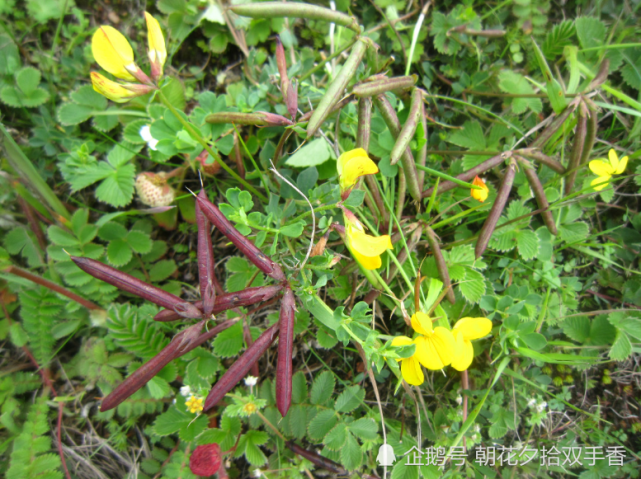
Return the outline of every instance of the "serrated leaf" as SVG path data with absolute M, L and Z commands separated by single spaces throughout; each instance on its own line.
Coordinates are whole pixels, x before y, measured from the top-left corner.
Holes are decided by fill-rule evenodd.
M 294 403 L 301 403 L 306 401 L 308 392 L 307 389 L 307 382 L 304 372 L 299 371 L 293 375 L 292 382 L 292 399 Z
M 539 242 L 537 234 L 533 231 L 528 229 L 519 231 L 516 235 L 517 244 L 517 248 L 518 252 L 522 259 L 526 260 L 530 260 L 538 256 L 539 248 Z
M 13 255 L 19 254 L 26 259 L 29 266 L 32 267 L 37 267 L 43 264 L 42 252 L 41 251 L 34 234 L 30 231 L 23 227 L 17 227 L 8 232 L 4 239 L 4 246 L 9 253 Z
M 610 324 L 605 315 L 600 315 L 593 319 L 590 330 L 590 344 L 599 346 L 606 345 L 613 343 L 616 337 L 616 328 Z
M 418 479 L 419 475 L 419 467 L 411 465 L 406 464 L 406 460 L 399 460 L 395 464 L 391 474 L 391 479 Z
M 335 426 L 338 421 L 337 413 L 330 409 L 326 409 L 320 411 L 310 422 L 307 428 L 308 432 L 310 438 L 316 441 L 322 440 L 329 431 Z
M 57 112 L 58 121 L 65 126 L 70 126 L 75 125 L 90 119 L 94 110 L 91 107 L 70 102 L 69 103 L 65 103 L 60 106 Z
M 178 410 L 176 406 L 171 406 L 166 412 L 158 416 L 154 422 L 153 427 L 155 434 L 160 436 L 164 436 L 178 432 L 182 428 L 187 425 L 194 419 L 194 415 Z
M 323 444 L 329 449 L 334 451 L 338 451 L 346 442 L 348 433 L 347 428 L 345 423 L 340 422 L 327 434 L 323 440 Z
M 93 127 L 103 132 L 109 131 L 116 127 L 119 123 L 118 115 L 114 114 L 107 115 L 99 115 L 101 116 L 94 115 L 92 121 Z M 119 109 L 116 107 L 109 107 L 104 113 L 111 113 L 116 111 Z
M 578 17 L 575 21 L 577 35 L 583 49 L 602 46 L 605 40 L 606 28 L 604 23 L 596 17 Z
M 152 283 L 155 283 L 164 281 L 172 275 L 177 270 L 177 266 L 174 260 L 162 260 L 155 263 L 149 271 L 149 276 Z
M 450 137 L 448 141 L 456 145 L 473 150 L 485 150 L 487 145 L 485 135 L 482 129 L 481 124 L 477 121 L 466 121 L 463 126 L 463 130 L 456 130 Z
M 474 304 L 479 302 L 485 293 L 486 289 L 485 283 L 483 275 L 479 272 L 467 267 L 465 279 L 459 284 L 459 289 L 467 302 Z
M 355 435 L 362 440 L 375 440 L 378 436 L 378 426 L 376 422 L 372 419 L 365 418 L 361 418 L 353 422 L 348 425 L 348 429 Z
M 31 67 L 24 67 L 15 74 L 16 84 L 21 91 L 28 95 L 33 92 L 37 89 L 40 82 L 41 76 L 40 71 L 35 68 Z
M 510 70 L 502 70 L 499 75 L 499 87 L 503 92 L 519 95 L 527 95 L 535 93 L 532 87 L 523 76 Z M 515 114 L 520 114 L 525 112 L 528 108 L 535 113 L 540 113 L 542 110 L 542 101 L 538 98 L 513 98 L 511 101 L 512 109 Z
M 5 86 L 0 92 L 0 100 L 10 106 L 17 108 L 21 107 L 32 108 L 36 107 L 48 101 L 49 97 L 49 93 L 41 88 L 38 88 L 27 95 L 27 94 L 15 87 L 11 86 Z
M 243 338 L 242 323 L 237 323 L 223 331 L 217 335 L 213 343 L 215 354 L 220 357 L 226 358 L 236 356 L 240 351 L 243 345 Z
M 51 225 L 47 230 L 47 235 L 52 242 L 57 245 L 65 247 L 75 246 L 79 244 L 78 239 L 68 232 L 64 230 L 60 227 L 56 225 Z
M 132 251 L 130 247 L 125 240 L 115 240 L 110 242 L 107 248 L 107 256 L 109 261 L 112 265 L 117 267 L 122 266 L 128 263 L 131 259 L 133 255 Z
M 291 407 L 288 412 L 286 417 L 289 422 L 290 429 L 293 436 L 298 439 L 302 439 L 305 435 L 306 431 L 307 418 L 307 414 L 306 407 L 302 405 L 298 404 Z
M 355 437 L 349 432 L 346 437 L 346 441 L 340 451 L 341 462 L 346 469 L 350 470 L 355 470 L 362 464 L 362 451 Z
M 570 224 L 566 224 L 560 225 L 558 229 L 560 237 L 567 243 L 573 243 L 578 242 L 588 237 L 589 231 L 589 226 L 584 222 L 579 221 Z
M 546 35 L 545 41 L 542 45 L 542 49 L 545 56 L 550 60 L 554 60 L 558 55 L 562 54 L 565 46 L 572 45 L 572 39 L 576 32 L 573 20 L 566 20 L 564 21 L 553 26 L 553 27 Z
M 239 449 L 244 452 L 246 458 L 249 463 L 254 466 L 259 466 L 265 463 L 268 460 L 258 446 L 266 443 L 269 437 L 264 431 L 251 430 L 242 436 L 238 446 Z
M 310 398 L 312 404 L 319 405 L 326 403 L 332 396 L 334 392 L 335 383 L 335 379 L 332 373 L 328 371 L 325 371 L 317 376 L 313 383 Z
M 96 190 L 96 196 L 99 200 L 116 207 L 124 206 L 131 202 L 133 197 L 135 177 L 135 166 L 132 164 L 127 164 L 120 167 L 103 180 Z
M 155 376 L 148 382 L 146 386 L 152 398 L 157 399 L 161 399 L 169 394 L 171 388 L 167 381 L 157 376 Z
M 143 145 L 128 144 L 123 142 L 115 145 L 109 152 L 107 156 L 107 160 L 114 168 L 118 168 L 123 165 L 136 156 L 136 153 L 140 151 Z
M 632 353 L 632 346 L 630 340 L 628 336 L 625 332 L 621 330 L 617 330 L 616 338 L 609 352 L 609 356 L 612 360 L 619 361 L 623 361 L 627 359 Z
M 562 324 L 563 332 L 569 337 L 578 342 L 583 343 L 590 337 L 590 320 L 585 316 L 567 318 Z
M 207 429 L 208 424 L 209 420 L 207 415 L 201 415 L 193 419 L 187 424 L 182 427 L 179 431 L 179 437 L 182 441 L 189 442 L 193 441 L 197 436 Z
M 128 124 L 123 130 L 123 139 L 130 143 L 135 144 L 144 144 L 147 142 L 141 137 L 140 132 L 141 128 L 149 124 L 150 120 L 140 119 L 142 120 L 136 120 Z
M 93 89 L 92 85 L 84 85 L 74 91 L 70 95 L 71 99 L 77 104 L 87 106 L 99 111 L 104 110 L 108 105 L 107 99 Z
M 345 413 L 350 412 L 359 406 L 364 398 L 366 392 L 360 386 L 354 385 L 346 388 L 338 397 L 334 407 L 336 411 Z
M 516 235 L 518 234 L 514 231 L 504 231 L 501 235 L 500 232 L 494 232 L 490 240 L 490 246 L 494 249 L 498 251 L 503 252 L 510 251 L 516 247 Z
M 150 252 L 152 248 L 152 241 L 150 237 L 146 233 L 135 230 L 131 230 L 127 235 L 126 241 L 135 252 L 141 254 L 145 254 Z

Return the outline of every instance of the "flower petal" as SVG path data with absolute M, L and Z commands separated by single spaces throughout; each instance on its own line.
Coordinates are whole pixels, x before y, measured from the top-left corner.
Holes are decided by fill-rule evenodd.
M 614 149 L 610 149 L 608 153 L 608 158 L 611 165 L 614 171 L 618 170 L 619 163 L 619 159 L 617 154 L 615 150 Z
M 454 325 L 453 331 L 461 332 L 465 340 L 479 339 L 489 334 L 492 328 L 492 323 L 489 319 L 481 317 L 477 318 L 466 317 L 461 319 Z
M 473 181 L 472 185 L 478 186 L 482 188 L 481 190 L 475 189 L 471 189 L 471 197 L 482 203 L 487 199 L 489 193 L 489 189 L 484 181 L 478 176 L 476 176 Z
M 367 155 L 365 150 L 360 148 L 341 154 L 337 163 L 337 169 L 339 173 L 339 183 L 342 191 L 348 189 L 354 185 L 359 177 L 364 175 L 377 173 L 379 170 L 377 166 Z
M 451 332 L 445 328 L 441 327 L 436 327 L 433 334 L 428 337 L 424 336 L 420 337 L 421 341 L 417 341 L 417 349 L 415 355 L 422 365 L 429 369 L 434 370 L 441 369 L 451 363 L 452 358 L 455 352 L 456 344 Z
M 613 167 L 610 163 L 606 162 L 602 159 L 597 159 L 589 162 L 589 167 L 592 172 L 598 176 L 604 177 L 605 176 L 610 176 L 614 173 L 615 169 Z
M 92 53 L 97 63 L 106 71 L 121 79 L 135 82 L 136 78 L 125 68 L 134 64 L 134 57 L 132 48 L 127 40 L 122 34 L 112 27 L 108 26 L 101 26 L 94 34 L 92 38 Z
M 148 32 L 148 55 L 155 74 L 153 76 L 157 78 L 162 75 L 162 69 L 167 57 L 167 53 L 163 34 L 158 21 L 153 16 L 146 12 L 145 11 L 145 16 Z
M 591 181 L 591 186 L 597 191 L 599 191 L 603 189 L 609 185 L 610 176 L 601 176 L 597 178 L 596 178 Z
M 473 347 L 471 342 L 464 339 L 462 334 L 459 332 L 455 333 L 457 346 L 456 351 L 452 360 L 451 365 L 455 370 L 462 371 L 468 369 L 472 362 L 474 354 L 473 353 Z
M 412 358 L 403 359 L 401 365 L 401 372 L 404 379 L 408 384 L 417 386 L 422 384 L 424 381 L 424 375 L 419 362 L 414 358 L 414 357 L 410 357 Z
M 352 248 L 362 255 L 371 257 L 380 255 L 381 254 L 388 249 L 393 249 L 390 236 L 384 235 L 376 237 L 367 234 L 355 228 L 349 223 L 346 231 Z
M 614 172 L 614 174 L 622 174 L 625 170 L 627 166 L 628 160 L 628 156 L 624 156 L 624 157 L 620 159 L 619 163 Z
M 126 102 L 139 95 L 137 93 L 130 90 L 118 83 L 108 79 L 99 73 L 95 72 L 91 72 L 90 74 L 94 90 L 109 99 L 115 102 L 122 103 Z
M 433 329 L 432 322 L 428 315 L 420 311 L 411 316 L 411 325 L 414 330 L 418 333 L 427 336 L 431 335 L 433 333 Z
M 354 258 L 358 262 L 367 270 L 372 270 L 380 268 L 382 266 L 382 262 L 380 256 L 381 255 L 374 256 L 368 257 L 370 256 L 365 256 L 359 253 L 359 252 L 352 248 L 351 251 Z

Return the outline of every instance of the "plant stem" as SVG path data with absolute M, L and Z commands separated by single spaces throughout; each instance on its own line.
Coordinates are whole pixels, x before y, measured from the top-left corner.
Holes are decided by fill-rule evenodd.
M 163 90 L 158 90 L 158 95 L 162 102 L 174 115 L 185 128 L 190 135 L 203 146 L 203 147 L 221 166 L 225 171 L 259 198 L 262 202 L 268 202 L 267 198 L 257 190 L 253 186 L 243 179 L 225 163 L 222 160 L 218 154 L 209 146 L 207 142 L 193 127 L 188 121 L 184 119 L 172 104 L 168 100 L 162 91 Z

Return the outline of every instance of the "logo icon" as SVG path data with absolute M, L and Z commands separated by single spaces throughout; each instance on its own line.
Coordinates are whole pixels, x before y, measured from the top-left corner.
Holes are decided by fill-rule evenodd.
M 384 444 L 380 446 L 378 454 L 376 459 L 380 466 L 392 466 L 395 461 L 395 455 L 392 447 L 388 444 Z

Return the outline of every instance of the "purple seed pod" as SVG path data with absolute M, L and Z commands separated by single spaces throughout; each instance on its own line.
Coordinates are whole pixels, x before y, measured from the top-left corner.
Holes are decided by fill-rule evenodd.
M 205 122 L 213 124 L 222 124 L 231 123 L 241 125 L 266 126 L 288 126 L 293 125 L 293 122 L 283 116 L 272 113 L 260 111 L 252 113 L 230 112 L 224 112 L 212 113 L 205 118 Z
M 463 181 L 468 182 L 478 175 L 482 174 L 488 170 L 493 168 L 512 156 L 513 151 L 508 151 L 492 157 L 473 168 L 463 173 L 459 174 L 456 178 Z M 457 187 L 458 185 L 450 181 L 443 181 L 439 183 L 437 194 L 441 194 Z M 422 193 L 422 198 L 431 197 L 434 188 L 432 187 Z
M 574 143 L 570 155 L 568 163 L 568 174 L 566 178 L 564 192 L 566 196 L 570 194 L 574 186 L 580 163 L 586 138 L 587 130 L 587 111 L 583 111 L 586 109 L 583 102 L 578 110 L 577 122 L 574 139 Z
M 192 304 L 188 302 L 181 302 L 174 307 L 174 311 L 183 318 L 193 319 L 202 317 L 203 313 L 199 308 Z
M 497 197 L 479 234 L 475 249 L 475 255 L 476 259 L 480 258 L 486 249 L 490 239 L 507 201 L 515 178 L 516 170 L 514 163 L 511 163 L 507 168 L 501 185 L 497 193 Z
M 216 294 L 213 284 L 213 278 L 215 274 L 215 263 L 211 235 L 211 226 L 209 222 L 202 212 L 197 202 L 195 210 L 198 229 L 198 240 L 197 253 L 199 273 L 199 282 L 201 297 L 203 301 L 203 314 L 207 319 L 211 316 L 214 306 Z
M 243 323 L 243 337 L 246 343 L 248 348 L 252 346 L 254 342 L 251 333 L 248 323 L 245 320 Z M 261 375 L 259 370 L 258 363 L 255 363 L 250 370 L 251 375 L 257 378 Z
M 260 302 L 266 301 L 276 296 L 284 287 L 280 285 L 273 285 L 257 287 L 250 287 L 238 292 L 220 294 L 215 297 L 214 307 L 212 311 L 213 314 L 218 314 L 222 312 L 236 307 L 247 306 Z M 161 311 L 155 315 L 154 320 L 163 322 L 174 321 L 182 317 L 173 310 L 167 309 Z M 202 311 L 203 301 L 195 301 L 192 305 Z
M 550 233 L 556 236 L 557 234 L 557 230 L 555 222 L 551 212 L 549 209 L 549 203 L 545 194 L 544 189 L 536 172 L 529 162 L 517 156 L 516 158 L 523 170 L 532 190 L 538 205 L 541 210 L 541 215 L 544 222 Z
M 182 299 L 159 288 L 142 281 L 130 275 L 105 264 L 92 259 L 80 257 L 70 256 L 71 260 L 81 269 L 96 278 L 114 286 L 122 290 L 138 296 L 165 308 L 172 310 L 184 302 Z
M 517 150 L 514 152 L 529 158 L 533 159 L 560 174 L 565 174 L 567 170 L 561 163 L 554 159 L 546 155 L 542 151 L 532 148 L 525 148 L 523 149 Z
M 250 240 L 243 236 L 215 205 L 209 201 L 205 192 L 202 189 L 200 193 L 197 197 L 197 202 L 202 212 L 208 220 L 212 223 L 253 263 L 264 273 L 279 281 L 286 281 L 286 277 L 278 264 L 273 261 L 255 246 Z
M 200 334 L 205 321 L 204 320 L 178 333 L 166 347 L 152 359 L 143 365 L 133 373 L 122 383 L 107 396 L 103 399 L 100 410 L 102 412 L 112 409 L 117 406 L 132 395 L 141 388 L 164 367 L 173 360 L 185 354 L 213 337 L 237 322 L 237 318 L 220 324 L 206 333 Z
M 225 373 L 214 385 L 207 397 L 204 404 L 204 411 L 207 411 L 217 404 L 239 381 L 243 379 L 251 368 L 260 358 L 270 346 L 278 335 L 279 328 L 279 324 L 275 323 L 270 328 L 263 332 L 259 338 L 239 357 Z
M 532 143 L 530 146 L 532 148 L 542 148 L 547 142 L 559 129 L 567 119 L 570 115 L 577 107 L 577 103 L 571 102 L 565 109 L 561 114 L 556 117 Z
M 276 401 L 277 407 L 283 417 L 286 416 L 291 404 L 292 392 L 292 356 L 294 336 L 295 312 L 295 302 L 294 295 L 291 289 L 287 287 L 281 303 L 279 322 L 280 331 L 279 336 L 278 355 L 276 381 Z
M 580 165 L 585 164 L 590 156 L 594 145 L 598 128 L 598 119 L 597 112 L 588 107 L 588 114 L 589 116 L 587 124 L 587 129 L 585 141 L 580 161 Z
M 321 467 L 337 475 L 346 475 L 347 471 L 339 464 L 312 451 L 307 450 L 291 441 L 287 441 L 286 446 L 296 454 L 308 460 L 316 466 Z
M 442 281 L 447 290 L 446 296 L 449 302 L 455 304 L 455 296 L 452 287 L 448 269 L 439 244 L 434 231 L 427 225 L 425 229 L 428 243 L 434 255 L 437 270 Z

